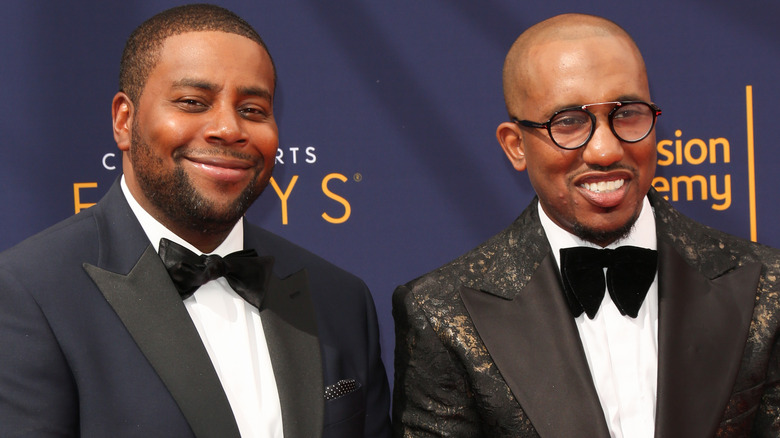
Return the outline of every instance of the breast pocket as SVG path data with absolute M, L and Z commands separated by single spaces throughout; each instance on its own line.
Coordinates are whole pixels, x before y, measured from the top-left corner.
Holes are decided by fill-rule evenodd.
M 324 425 L 325 436 L 342 437 L 362 437 L 364 433 L 366 409 L 364 388 L 360 386 L 350 392 L 336 395 L 325 402 Z

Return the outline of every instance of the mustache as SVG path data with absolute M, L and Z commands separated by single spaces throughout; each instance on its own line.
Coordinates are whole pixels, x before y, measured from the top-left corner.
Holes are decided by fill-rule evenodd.
M 587 164 L 585 168 L 576 171 L 568 176 L 567 180 L 570 183 L 576 179 L 581 175 L 590 172 L 608 172 L 615 171 L 619 170 L 628 172 L 632 175 L 636 176 L 638 172 L 636 168 L 622 163 L 614 163 L 608 166 L 604 166 L 593 164 Z
M 592 171 L 607 172 L 617 170 L 626 170 L 631 172 L 635 172 L 636 168 L 620 163 L 615 163 L 608 166 L 603 166 L 592 164 L 588 164 L 587 169 L 582 172 Z

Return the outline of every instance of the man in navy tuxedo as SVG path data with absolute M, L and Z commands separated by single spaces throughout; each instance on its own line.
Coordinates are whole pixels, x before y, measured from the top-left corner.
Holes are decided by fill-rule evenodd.
M 523 33 L 508 52 L 504 67 L 504 93 L 509 119 L 498 126 L 497 138 L 515 170 L 526 171 L 537 196 L 514 223 L 476 248 L 440 268 L 397 289 L 393 301 L 396 330 L 396 373 L 393 410 L 397 437 L 714 437 L 780 437 L 780 251 L 716 231 L 681 215 L 651 187 L 656 165 L 655 121 L 661 110 L 652 102 L 644 61 L 632 38 L 615 23 L 599 17 L 567 13 L 536 24 Z
M 120 90 L 112 101 L 113 134 L 123 155 L 123 175 L 98 204 L 25 241 L 0 255 L 0 436 L 167 437 L 388 437 L 389 389 L 380 356 L 376 315 L 370 294 L 363 281 L 279 237 L 246 222 L 242 216 L 269 182 L 279 141 L 273 108 L 276 74 L 270 54 L 254 29 L 234 13 L 211 5 L 190 5 L 167 10 L 146 21 L 128 38 L 120 66 Z

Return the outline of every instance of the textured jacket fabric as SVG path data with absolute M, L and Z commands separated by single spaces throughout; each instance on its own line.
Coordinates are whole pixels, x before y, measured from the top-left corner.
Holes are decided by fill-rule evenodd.
M 563 299 L 559 272 L 540 222 L 536 198 L 511 226 L 463 256 L 399 288 L 393 295 L 393 312 L 396 323 L 395 382 L 393 414 L 396 437 L 606 437 L 610 436 L 573 318 Z M 780 251 L 711 229 L 682 215 L 651 189 L 649 196 L 655 215 L 659 254 L 659 355 L 655 436 L 659 437 L 780 437 L 780 283 Z

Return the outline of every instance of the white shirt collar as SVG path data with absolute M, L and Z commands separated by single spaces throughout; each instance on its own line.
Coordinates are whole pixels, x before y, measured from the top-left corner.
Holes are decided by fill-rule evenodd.
M 161 237 L 182 245 L 197 254 L 201 254 L 201 251 L 168 229 L 147 212 L 135 199 L 127 186 L 124 175 L 123 175 L 120 182 L 121 188 L 130 207 L 156 251 L 159 251 L 159 244 Z M 233 252 L 243 250 L 243 217 L 236 224 L 227 237 L 211 254 L 216 254 L 224 257 Z

